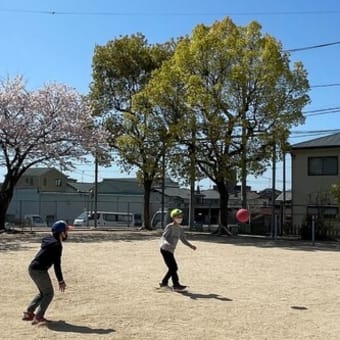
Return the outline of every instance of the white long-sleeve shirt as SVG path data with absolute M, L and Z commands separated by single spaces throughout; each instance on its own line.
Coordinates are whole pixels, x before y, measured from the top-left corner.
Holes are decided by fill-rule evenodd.
M 176 223 L 171 223 L 166 226 L 162 235 L 160 245 L 161 249 L 174 253 L 175 250 L 179 239 L 180 240 L 181 240 L 183 244 L 184 244 L 190 247 L 192 246 L 190 242 L 186 240 L 184 229 L 179 225 L 174 224 Z

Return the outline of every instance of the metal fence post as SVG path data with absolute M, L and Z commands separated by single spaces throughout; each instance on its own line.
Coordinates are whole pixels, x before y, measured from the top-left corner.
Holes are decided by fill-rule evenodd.
M 312 244 L 314 247 L 315 243 L 315 217 L 316 216 L 312 215 Z

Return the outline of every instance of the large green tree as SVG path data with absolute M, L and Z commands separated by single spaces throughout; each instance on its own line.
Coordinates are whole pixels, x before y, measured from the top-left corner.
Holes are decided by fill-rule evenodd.
M 261 32 L 261 26 L 254 21 L 244 27 L 235 25 L 229 17 L 210 26 L 198 25 L 193 31 L 191 36 L 182 39 L 178 43 L 173 57 L 154 73 L 148 85 L 139 96 L 145 95 L 154 106 L 161 106 L 164 113 L 174 112 L 173 116 L 176 120 L 181 143 L 195 151 L 195 160 L 201 172 L 215 183 L 220 195 L 221 231 L 228 225 L 228 189 L 235 184 L 235 174 L 242 176 L 261 173 L 272 152 L 268 147 L 274 144 L 276 135 L 287 138 L 289 129 L 292 125 L 301 123 L 304 119 L 301 109 L 310 101 L 307 93 L 309 89 L 307 74 L 301 63 L 291 64 L 288 54 L 283 51 L 280 43 L 272 37 Z M 181 112 L 181 120 L 177 119 Z
M 171 57 L 175 44 L 171 42 L 163 44 L 151 45 L 141 33 L 128 36 L 123 36 L 113 40 L 102 46 L 96 46 L 93 59 L 93 78 L 90 95 L 95 113 L 102 117 L 110 134 L 109 140 L 110 144 L 115 150 L 118 156 L 117 163 L 126 171 L 137 170 L 137 176 L 144 187 L 144 227 L 150 229 L 150 196 L 153 182 L 162 175 L 162 158 L 164 154 L 169 134 L 166 122 L 153 115 L 152 110 L 148 111 L 147 101 L 141 100 L 137 107 L 132 107 L 133 96 L 140 92 L 148 82 L 153 71 L 161 66 L 163 62 Z

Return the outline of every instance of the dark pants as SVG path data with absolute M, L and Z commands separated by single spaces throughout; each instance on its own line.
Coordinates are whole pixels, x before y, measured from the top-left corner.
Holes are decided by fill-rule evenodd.
M 28 312 L 34 312 L 37 308 L 36 315 L 42 318 L 46 311 L 54 296 L 54 292 L 51 280 L 47 270 L 37 270 L 29 268 L 29 274 L 32 279 L 38 287 L 39 292 L 33 299 L 29 305 L 27 309 Z
M 162 255 L 166 265 L 167 265 L 168 269 L 168 271 L 164 277 L 161 283 L 167 285 L 170 278 L 172 278 L 173 285 L 175 286 L 179 284 L 179 280 L 177 272 L 178 268 L 176 261 L 174 257 L 174 254 L 168 251 L 161 249 L 160 250 Z

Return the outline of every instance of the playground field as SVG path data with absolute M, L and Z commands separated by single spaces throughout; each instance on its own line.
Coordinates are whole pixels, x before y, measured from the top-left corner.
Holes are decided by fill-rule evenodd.
M 55 296 L 45 316 L 53 321 L 46 325 L 34 326 L 20 318 L 26 306 L 36 292 L 36 288 L 27 273 L 27 266 L 40 246 L 40 239 L 47 234 L 42 232 L 26 233 L 0 234 L 0 259 L 1 297 L 0 339 L 83 339 L 151 340 L 169 339 L 180 340 L 219 339 L 246 340 L 277 339 L 340 339 L 340 245 L 332 243 L 311 245 L 307 242 L 281 240 L 277 241 L 261 238 L 240 237 L 231 238 L 189 233 L 188 239 L 199 248 L 195 252 L 179 242 L 176 253 L 181 283 L 190 286 L 184 294 L 157 288 L 165 269 L 159 250 L 159 233 L 143 231 L 75 231 L 69 234 L 69 240 L 63 244 L 63 270 L 67 288 L 64 294 L 58 291 L 53 269 L 49 271 L 55 286 Z

